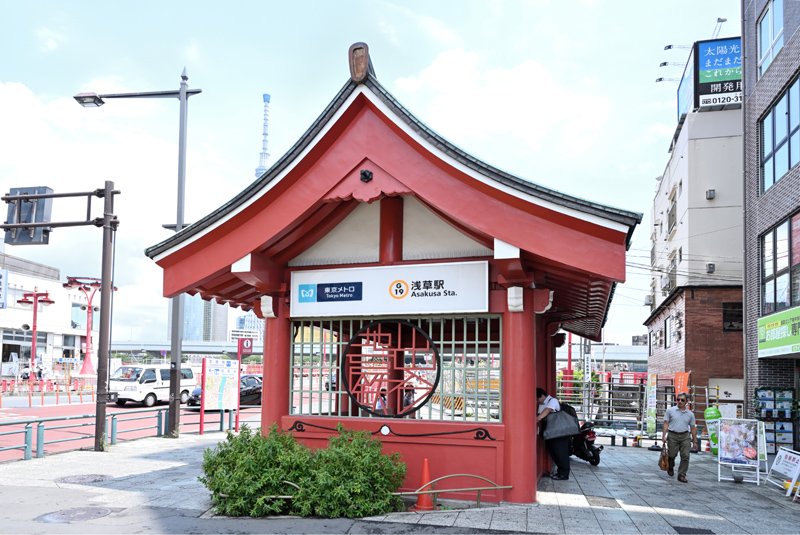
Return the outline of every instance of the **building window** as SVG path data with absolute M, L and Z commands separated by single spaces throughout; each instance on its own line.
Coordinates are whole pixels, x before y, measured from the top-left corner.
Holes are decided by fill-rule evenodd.
M 794 306 L 800 305 L 800 213 L 784 221 L 763 235 L 761 239 L 761 273 L 762 277 L 761 290 L 761 313 L 765 315 Z
M 792 168 L 800 162 L 800 79 L 794 81 L 787 91 L 780 96 L 776 104 L 769 110 L 760 124 L 762 147 L 761 162 L 762 184 L 762 191 L 766 191 L 784 176 Z
M 668 212 L 668 234 L 671 234 L 675 227 L 677 222 L 677 215 L 676 196 L 672 196 L 670 200 L 670 206 Z
M 743 315 L 742 302 L 733 302 L 731 303 L 723 303 L 723 310 L 722 314 L 723 326 L 723 331 L 743 331 Z
M 674 321 L 672 316 L 668 316 L 665 320 L 664 329 L 664 345 L 665 349 L 670 347 L 674 331 Z
M 669 263 L 669 270 L 668 274 L 669 280 L 669 286 L 670 290 L 676 289 L 677 285 L 677 260 L 675 256 L 671 256 Z
M 758 75 L 761 77 L 783 46 L 783 0 L 773 0 L 767 3 L 767 6 L 758 22 Z

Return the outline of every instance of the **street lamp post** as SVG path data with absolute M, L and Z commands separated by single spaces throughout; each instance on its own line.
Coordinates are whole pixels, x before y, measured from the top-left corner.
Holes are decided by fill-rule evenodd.
M 86 311 L 87 311 L 86 342 L 85 357 L 79 375 L 93 375 L 95 372 L 91 361 L 92 349 L 92 338 L 93 312 L 97 310 L 93 305 L 93 299 L 98 290 L 102 287 L 102 283 L 101 279 L 89 277 L 67 277 L 67 282 L 63 284 L 64 288 L 78 289 L 83 293 L 87 300 Z M 112 287 L 112 291 L 117 289 Z
M 104 104 L 104 99 L 123 98 L 178 98 L 180 102 L 179 137 L 178 172 L 177 211 L 175 225 L 163 225 L 178 232 L 184 227 L 185 166 L 186 154 L 186 134 L 188 103 L 188 98 L 193 95 L 201 93 L 202 89 L 188 89 L 188 77 L 185 67 L 182 73 L 180 86 L 178 90 L 148 92 L 107 94 L 81 93 L 74 96 L 75 100 L 85 107 L 98 107 Z M 171 355 L 169 413 L 167 425 L 167 436 L 177 437 L 179 432 L 180 400 L 180 368 L 182 357 L 183 303 L 182 294 L 172 297 L 171 332 Z
M 23 293 L 23 298 L 18 300 L 18 304 L 33 305 L 32 336 L 29 378 L 30 381 L 33 381 L 35 370 L 37 351 L 37 330 L 38 308 L 40 303 L 44 305 L 54 304 L 54 301 L 49 298 L 49 292 L 38 292 L 38 288 L 34 288 L 34 292 L 29 292 Z

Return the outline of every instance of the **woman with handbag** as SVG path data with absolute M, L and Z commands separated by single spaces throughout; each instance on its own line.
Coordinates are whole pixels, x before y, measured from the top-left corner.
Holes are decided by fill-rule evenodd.
M 570 456 L 569 447 L 571 436 L 567 435 L 553 438 L 549 438 L 545 437 L 545 444 L 546 448 L 557 468 L 557 472 L 549 477 L 555 480 L 568 480 L 570 471 Z M 537 388 L 538 413 L 537 418 L 537 423 L 547 425 L 547 417 L 560 411 L 561 405 L 557 399 L 548 395 L 545 390 L 541 388 Z

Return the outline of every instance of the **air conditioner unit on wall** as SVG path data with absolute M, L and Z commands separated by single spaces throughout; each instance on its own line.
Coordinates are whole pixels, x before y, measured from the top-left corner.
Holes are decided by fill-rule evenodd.
M 644 298 L 644 305 L 650 306 L 653 304 L 654 300 L 652 295 L 646 295 Z
M 706 263 L 706 272 L 709 274 L 711 274 L 715 272 L 715 263 L 713 263 L 709 262 L 711 263 Z

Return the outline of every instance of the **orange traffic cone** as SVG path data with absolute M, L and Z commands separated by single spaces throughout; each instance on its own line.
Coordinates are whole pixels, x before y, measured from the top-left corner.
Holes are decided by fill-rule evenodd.
M 430 511 L 434 509 L 433 503 L 432 494 L 419 494 L 416 504 L 413 509 L 417 511 Z M 424 487 L 422 490 L 428 491 L 433 489 L 426 485 L 431 481 L 428 458 L 424 458 L 423 463 L 420 487 Z

